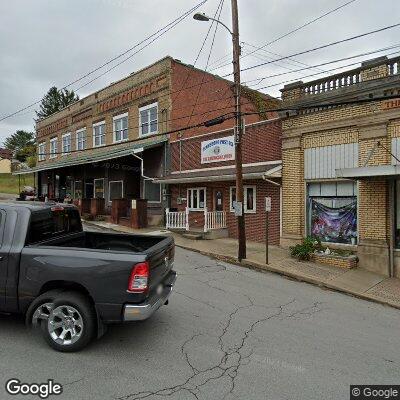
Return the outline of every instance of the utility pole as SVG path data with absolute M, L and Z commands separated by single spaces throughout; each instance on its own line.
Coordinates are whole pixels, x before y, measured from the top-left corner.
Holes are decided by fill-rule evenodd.
M 246 241 L 245 230 L 244 207 L 243 171 L 242 170 L 242 147 L 243 121 L 241 111 L 241 88 L 240 65 L 240 53 L 239 30 L 239 24 L 237 0 L 231 0 L 232 16 L 232 26 L 233 56 L 234 80 L 234 95 L 236 110 L 235 148 L 236 180 L 236 200 L 241 206 L 241 215 L 237 216 L 238 232 L 238 260 L 240 261 L 246 258 Z

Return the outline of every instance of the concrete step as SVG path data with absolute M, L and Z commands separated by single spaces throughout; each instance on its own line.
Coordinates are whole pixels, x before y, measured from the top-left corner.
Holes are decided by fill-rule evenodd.
M 183 233 L 182 236 L 188 239 L 195 240 L 202 240 L 203 238 L 203 234 L 199 233 L 194 233 L 186 232 L 188 233 Z

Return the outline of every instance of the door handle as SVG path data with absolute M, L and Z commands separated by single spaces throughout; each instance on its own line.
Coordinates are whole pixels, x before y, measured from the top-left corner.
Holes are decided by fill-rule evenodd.
M 2 256 L 0 256 L 0 261 L 2 261 L 4 257 Z

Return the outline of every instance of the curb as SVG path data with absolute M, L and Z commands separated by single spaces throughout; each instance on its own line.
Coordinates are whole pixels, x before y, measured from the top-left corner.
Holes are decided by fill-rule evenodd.
M 240 262 L 235 257 L 217 254 L 212 253 L 177 244 L 175 243 L 176 246 L 186 250 L 193 251 L 206 256 L 240 266 L 261 272 L 269 272 L 281 275 L 282 276 L 302 282 L 308 283 L 316 286 L 325 288 L 348 295 L 354 297 L 398 309 L 400 309 L 400 305 L 387 300 L 380 299 L 379 297 L 373 296 L 343 288 L 342 287 L 294 273 L 277 268 L 272 267 L 268 265 L 248 260 Z

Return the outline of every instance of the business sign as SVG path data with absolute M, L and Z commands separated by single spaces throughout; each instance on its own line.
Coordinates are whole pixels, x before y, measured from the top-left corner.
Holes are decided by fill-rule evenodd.
M 272 197 L 265 197 L 265 211 L 267 212 L 271 212 L 272 203 L 271 198 Z
M 201 164 L 210 163 L 224 161 L 235 160 L 235 149 L 234 136 L 227 137 L 209 140 L 201 142 Z

